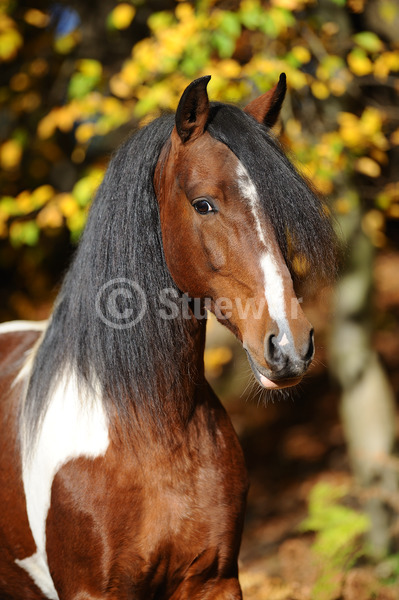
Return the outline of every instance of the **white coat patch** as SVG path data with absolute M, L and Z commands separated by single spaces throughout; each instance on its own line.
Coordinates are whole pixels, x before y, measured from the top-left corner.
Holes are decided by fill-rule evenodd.
M 13 321 L 5 322 L 0 324 L 0 335 L 3 334 L 16 332 L 27 331 L 44 331 L 47 325 L 48 321 Z
M 51 499 L 51 491 L 53 480 L 58 470 L 69 461 L 78 457 L 94 458 L 105 454 L 109 441 L 107 418 L 100 398 L 88 394 L 82 395 L 82 386 L 78 387 L 75 376 L 71 373 L 65 372 L 51 397 L 49 407 L 44 417 L 35 448 L 30 453 L 23 438 L 23 479 L 29 523 L 37 549 L 35 554 L 25 559 L 16 561 L 18 565 L 26 570 L 45 595 L 51 600 L 58 600 L 58 595 L 55 589 L 48 567 L 46 549 L 46 521 Z

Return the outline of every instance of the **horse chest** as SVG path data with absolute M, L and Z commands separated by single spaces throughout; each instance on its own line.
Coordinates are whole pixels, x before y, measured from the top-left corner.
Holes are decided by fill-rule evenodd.
M 222 569 L 233 563 L 239 540 L 246 488 L 246 479 L 241 452 L 228 421 L 222 423 L 215 439 L 203 434 L 200 444 L 183 444 L 173 452 L 163 450 L 162 444 L 148 444 L 134 453 L 110 443 L 105 453 L 96 457 L 79 456 L 64 464 L 54 476 L 51 488 L 51 500 L 46 519 L 46 550 L 49 569 L 60 599 L 72 597 L 83 588 L 96 595 L 103 589 L 112 589 L 121 597 L 148 600 L 162 591 L 168 599 L 184 580 L 190 570 Z M 66 564 L 69 573 L 74 572 L 74 578 L 66 577 Z

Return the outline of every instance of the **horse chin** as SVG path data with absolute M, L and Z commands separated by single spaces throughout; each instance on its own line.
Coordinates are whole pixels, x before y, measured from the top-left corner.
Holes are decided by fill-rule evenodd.
M 255 375 L 257 379 L 264 388 L 272 390 L 275 389 L 281 389 L 294 386 L 298 384 L 302 379 L 302 377 L 298 377 L 296 378 L 277 381 L 274 381 L 257 372 Z
M 302 379 L 303 375 L 292 378 L 281 379 L 275 380 L 271 377 L 267 377 L 265 374 L 261 373 L 261 369 L 264 370 L 264 369 L 256 364 L 254 360 L 251 356 L 246 350 L 249 363 L 257 381 L 264 388 L 270 390 L 277 390 L 286 388 L 294 386 L 298 384 Z

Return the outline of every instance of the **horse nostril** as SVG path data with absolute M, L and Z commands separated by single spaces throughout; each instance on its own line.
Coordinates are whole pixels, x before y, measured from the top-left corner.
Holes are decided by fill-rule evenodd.
M 266 341 L 265 348 L 265 359 L 268 364 L 270 369 L 278 369 L 282 368 L 287 361 L 287 358 L 282 351 L 278 344 L 277 340 L 277 336 L 274 334 L 270 334 Z
M 309 337 L 309 345 L 306 353 L 304 359 L 306 362 L 310 361 L 313 357 L 315 349 L 314 346 L 314 331 L 315 330 L 311 329 Z
M 273 334 L 271 334 L 268 339 L 267 350 L 267 358 L 272 361 L 276 353 L 276 349 L 277 349 L 275 345 L 274 340 L 276 336 Z

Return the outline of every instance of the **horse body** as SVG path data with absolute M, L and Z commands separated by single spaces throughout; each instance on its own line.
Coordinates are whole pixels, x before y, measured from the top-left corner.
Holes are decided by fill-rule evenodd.
M 194 81 L 182 95 L 175 117 L 155 121 L 127 142 L 112 160 L 94 202 L 83 237 L 48 324 L 11 323 L 0 326 L 1 410 L 0 505 L 0 597 L 15 600 L 240 600 L 237 563 L 248 482 L 242 452 L 228 416 L 204 378 L 205 321 L 196 313 L 196 297 L 242 341 L 257 381 L 265 388 L 279 388 L 297 384 L 313 359 L 313 332 L 295 296 L 293 258 L 300 256 L 315 273 L 332 269 L 334 233 L 319 201 L 289 163 L 268 131 L 278 115 L 285 92 L 285 78 L 270 92 L 248 105 L 246 114 L 234 107 L 209 103 L 206 88 L 209 77 Z M 257 309 L 243 312 L 243 304 Z
M 1 423 L 14 417 L 7 425 L 7 437 L 2 436 L 2 480 L 8 482 L 0 490 L 1 505 L 11 508 L 0 515 L 2 557 L 0 563 L 0 592 L 2 599 L 85 598 L 133 598 L 138 600 L 152 598 L 240 598 L 236 568 L 247 485 L 246 473 L 242 453 L 230 421 L 221 405 L 205 381 L 194 390 L 194 410 L 185 429 L 177 422 L 172 434 L 173 441 L 166 445 L 154 434 L 146 433 L 124 443 L 115 431 L 104 431 L 105 420 L 100 408 L 92 405 L 80 414 L 70 375 L 66 381 L 61 381 L 44 420 L 34 459 L 24 473 L 20 460 L 15 461 L 18 435 L 17 411 L 7 403 L 18 403 L 25 378 L 19 380 L 1 407 Z M 5 348 L 8 377 L 1 380 L 2 389 L 8 389 L 20 372 L 21 358 L 41 336 L 35 331 L 0 333 L 0 353 Z M 209 593 L 200 583 L 207 573 Z

